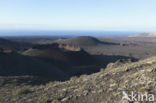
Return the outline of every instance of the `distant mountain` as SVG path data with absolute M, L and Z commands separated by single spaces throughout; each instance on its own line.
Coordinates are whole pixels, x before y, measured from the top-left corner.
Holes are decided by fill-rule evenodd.
M 153 32 L 149 34 L 149 36 L 154 37 L 156 37 L 156 32 Z
M 128 36 L 131 37 L 156 37 L 156 32 L 151 32 L 153 33 L 141 33 L 134 35 Z
M 89 36 L 77 36 L 79 37 L 75 37 L 67 39 L 59 39 L 54 42 L 61 44 L 66 44 L 80 46 L 80 47 L 85 46 L 91 46 L 101 44 L 111 44 L 113 43 L 103 42 L 93 37 Z

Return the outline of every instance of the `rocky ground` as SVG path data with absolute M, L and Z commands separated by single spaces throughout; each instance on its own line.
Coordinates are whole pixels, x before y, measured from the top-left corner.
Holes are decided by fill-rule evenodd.
M 22 81 L 22 77 L 0 77 L 0 103 L 154 103 L 145 100 L 141 101 L 129 101 L 125 99 L 122 99 L 123 94 L 123 90 L 124 91 L 128 93 L 132 92 L 138 93 L 151 94 L 156 95 L 156 61 L 156 57 L 152 57 L 147 59 L 146 59 L 136 62 L 118 63 L 120 64 L 113 63 L 109 64 L 106 69 L 101 69 L 101 71 L 100 72 L 89 75 L 82 75 L 79 77 L 72 77 L 70 80 L 61 82 L 62 81 L 47 82 L 49 83 L 41 84 L 34 84 L 36 85 L 31 84 L 32 80 L 36 81 L 33 76 L 32 78 L 28 76 L 23 78 L 28 78 L 27 82 L 23 79 Z

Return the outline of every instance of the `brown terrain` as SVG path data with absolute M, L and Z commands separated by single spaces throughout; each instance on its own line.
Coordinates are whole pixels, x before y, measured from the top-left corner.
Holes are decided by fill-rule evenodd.
M 128 36 L 131 37 L 156 37 L 156 32 L 151 32 L 153 33 L 141 33 L 134 35 Z
M 17 77 L 19 76 L 13 77 L 1 77 L 0 92 L 0 97 L 1 97 L 0 101 L 3 103 L 14 103 L 18 101 L 20 103 L 133 103 L 130 101 L 126 100 L 122 100 L 122 91 L 131 92 L 129 91 L 134 91 L 137 93 L 146 93 L 150 94 L 151 93 L 156 94 L 156 88 L 155 90 L 156 82 L 155 84 L 156 76 L 155 70 L 156 62 L 156 57 L 152 57 L 144 60 L 141 60 L 137 62 L 130 62 L 120 63 L 120 65 L 112 64 L 113 65 L 105 70 L 106 69 L 101 69 L 101 71 L 90 75 L 82 75 L 79 77 L 73 77 L 66 81 L 62 82 L 59 81 L 51 82 L 44 84 L 37 85 L 31 84 L 39 79 L 32 77 Z M 147 101 L 143 102 L 143 101 L 139 103 L 148 103 Z
M 149 103 L 149 101 L 134 101 L 123 99 L 122 98 L 124 90 L 127 94 L 133 91 L 136 93 L 143 93 L 156 95 L 156 82 L 156 69 L 155 71 L 156 63 L 156 38 L 153 37 L 154 33 L 151 32 L 152 38 L 144 37 L 140 38 L 126 37 L 92 37 L 88 36 L 53 38 L 21 38 L 10 38 L 0 39 L 0 103 Z M 145 37 L 148 34 L 144 34 Z

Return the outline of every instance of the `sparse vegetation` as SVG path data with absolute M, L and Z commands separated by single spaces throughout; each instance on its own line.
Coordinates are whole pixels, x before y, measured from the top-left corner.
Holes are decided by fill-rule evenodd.
M 32 92 L 34 91 L 32 91 L 30 86 L 23 86 L 20 88 L 15 89 L 13 93 L 15 94 L 13 95 L 18 95 L 27 94 Z
M 111 42 L 105 41 L 106 39 L 100 41 L 94 38 L 87 37 L 79 43 L 79 39 L 84 38 L 82 37 L 74 39 L 66 39 L 63 43 L 70 43 L 70 41 L 75 42 L 76 45 L 68 45 L 61 44 L 61 48 L 59 44 L 44 44 L 33 46 L 25 51 L 20 49 L 17 54 L 17 49 L 11 53 L 7 51 L 8 52 L 3 52 L 4 49 L 0 49 L 0 102 L 5 103 L 103 103 L 112 103 L 116 102 L 118 103 L 122 103 L 121 98 L 123 90 L 141 92 L 149 92 L 156 93 L 156 82 L 155 84 L 156 78 L 155 72 L 156 62 L 156 57 L 152 57 L 144 60 L 136 61 L 136 58 L 143 58 L 147 56 L 155 55 L 155 51 L 154 42 L 144 44 L 140 42 L 132 41 L 123 41 L 121 40 L 117 41 L 111 40 Z M 91 41 L 84 42 L 86 39 Z M 81 44 L 85 43 L 85 45 Z M 32 55 L 25 55 L 30 54 Z
M 16 102 L 20 102 L 25 103 L 25 102 L 34 103 L 73 103 L 77 102 L 84 103 L 100 103 L 104 101 L 107 102 L 114 103 L 114 101 L 118 103 L 119 103 L 123 102 L 121 101 L 122 91 L 125 90 L 137 92 L 150 93 L 148 92 L 156 93 L 155 86 L 156 86 L 155 82 L 156 78 L 155 76 L 147 76 L 149 75 L 153 75 L 154 72 L 155 74 L 155 68 L 156 57 L 146 59 L 136 62 L 122 63 L 122 65 L 120 65 L 113 67 L 113 66 L 106 70 L 102 69 L 100 72 L 89 75 L 83 75 L 79 77 L 73 77 L 69 80 L 63 82 L 59 81 L 47 82 L 44 86 L 43 84 L 39 85 L 23 84 L 18 84 L 17 86 L 17 82 L 19 82 L 21 77 L 16 76 L 16 80 L 7 77 L 6 76 L 4 80 L 8 80 L 12 82 L 8 82 L 1 88 L 0 89 L 0 97 L 1 97 L 0 101 L 4 103 Z M 9 102 L 6 102 L 6 101 L 9 96 Z M 119 61 L 115 62 L 119 64 Z M 5 77 L 1 77 L 2 80 Z M 15 95 L 10 95 L 13 94 Z
M 43 96 L 41 97 L 37 100 L 37 103 L 51 103 L 53 101 L 51 100 L 46 96 Z

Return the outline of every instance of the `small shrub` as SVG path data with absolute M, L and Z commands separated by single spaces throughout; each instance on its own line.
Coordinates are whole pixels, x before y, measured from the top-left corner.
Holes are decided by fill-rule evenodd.
M 152 72 L 151 72 L 146 75 L 150 77 L 155 77 L 156 75 L 156 73 Z
M 69 79 L 72 80 L 70 81 L 75 80 L 79 77 L 76 76 L 74 76 Z
M 31 93 L 33 91 L 29 88 L 31 87 L 24 86 L 24 87 L 17 89 L 14 93 L 14 95 L 18 95 Z
M 37 103 L 52 103 L 52 101 L 46 96 L 42 96 L 42 97 L 38 99 Z
M 146 88 L 142 87 L 143 88 L 139 88 L 138 91 L 141 92 L 147 92 L 148 90 Z
M 80 78 L 86 77 L 87 75 L 88 74 L 84 74 L 80 75 Z

